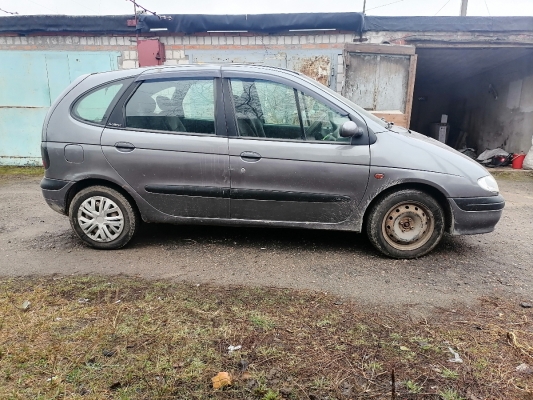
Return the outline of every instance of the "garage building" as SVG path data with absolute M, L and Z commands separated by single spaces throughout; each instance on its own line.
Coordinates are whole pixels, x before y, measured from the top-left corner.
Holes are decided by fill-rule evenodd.
M 477 152 L 498 147 L 514 153 L 529 151 L 533 134 L 533 17 L 384 17 L 366 16 L 356 13 L 317 13 L 248 16 L 170 15 L 165 18 L 144 15 L 137 18 L 130 16 L 12 16 L 0 18 L 0 164 L 23 165 L 40 163 L 40 132 L 43 118 L 54 99 L 67 85 L 81 74 L 148 65 L 172 65 L 192 63 L 258 63 L 297 70 L 332 88 L 381 117 L 431 136 L 439 137 L 454 148 L 473 147 Z M 446 119 L 444 130 L 439 124 Z

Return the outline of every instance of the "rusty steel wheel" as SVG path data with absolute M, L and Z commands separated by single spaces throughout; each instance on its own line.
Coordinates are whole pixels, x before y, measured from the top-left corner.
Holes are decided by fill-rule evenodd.
M 430 210 L 426 208 L 423 204 L 408 201 L 397 204 L 389 209 L 382 223 L 382 235 L 389 245 L 399 250 L 415 250 L 423 246 L 432 236 L 434 229 L 434 217 Z
M 388 256 L 396 258 L 414 258 L 423 256 L 432 250 L 438 243 L 444 234 L 445 218 L 442 207 L 434 197 L 422 191 L 411 189 L 405 189 L 389 193 L 378 198 L 369 210 L 366 219 L 366 231 L 371 242 L 379 251 Z

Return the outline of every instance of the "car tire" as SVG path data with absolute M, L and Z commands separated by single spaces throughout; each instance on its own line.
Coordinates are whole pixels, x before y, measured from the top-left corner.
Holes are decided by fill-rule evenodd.
M 382 198 L 370 209 L 366 223 L 366 230 L 370 241 L 380 252 L 392 258 L 407 259 L 418 258 L 432 251 L 442 238 L 444 233 L 445 221 L 444 213 L 441 206 L 432 196 L 417 190 L 406 189 L 391 193 Z
M 69 217 L 72 228 L 82 241 L 97 249 L 104 249 L 109 250 L 121 248 L 127 244 L 134 235 L 140 223 L 140 219 L 136 210 L 131 203 L 122 194 L 115 190 L 104 186 L 93 186 L 84 189 L 77 193 L 72 200 L 69 209 Z

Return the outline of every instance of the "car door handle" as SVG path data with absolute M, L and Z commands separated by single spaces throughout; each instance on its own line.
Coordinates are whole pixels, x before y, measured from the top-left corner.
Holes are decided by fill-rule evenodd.
M 132 144 L 128 142 L 117 142 L 116 144 L 115 142 L 115 147 L 118 151 L 123 152 L 130 152 L 134 150 L 135 148 L 136 147 Z
M 243 161 L 250 162 L 256 162 L 260 160 L 261 159 L 261 155 L 255 152 L 246 151 L 241 153 L 240 156 Z

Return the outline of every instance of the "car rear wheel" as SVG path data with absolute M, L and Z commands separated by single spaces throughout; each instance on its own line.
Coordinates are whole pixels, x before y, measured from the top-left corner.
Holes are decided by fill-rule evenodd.
M 97 249 L 117 249 L 126 245 L 132 238 L 139 224 L 139 219 L 136 211 L 128 200 L 122 194 L 115 190 L 104 186 L 94 186 L 84 189 L 75 195 L 70 205 L 69 212 L 70 223 L 75 232 L 84 242 Z
M 367 221 L 367 234 L 372 244 L 382 253 L 392 258 L 417 258 L 429 253 L 440 241 L 444 233 L 444 213 L 438 202 L 431 196 L 423 192 L 415 190 L 401 190 L 387 195 L 372 207 L 369 213 Z

